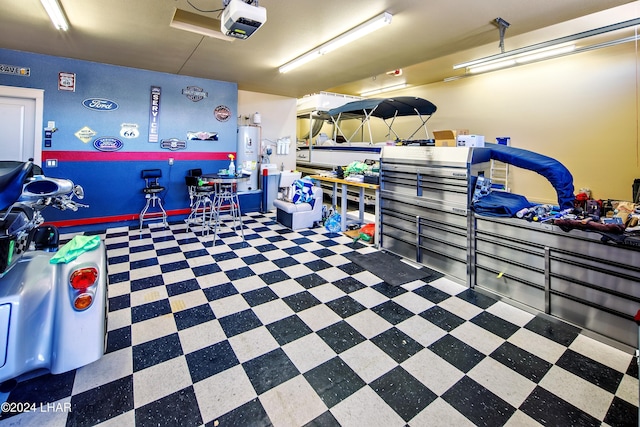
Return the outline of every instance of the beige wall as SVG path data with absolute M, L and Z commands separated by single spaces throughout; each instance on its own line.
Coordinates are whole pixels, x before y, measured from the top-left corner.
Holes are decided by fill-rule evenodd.
M 295 169 L 296 107 L 296 99 L 285 97 L 239 90 L 238 93 L 238 125 L 252 124 L 251 119 L 256 112 L 260 113 L 261 118 L 262 140 L 265 144 L 269 141 L 275 142 L 280 138 L 287 137 L 291 138 L 291 148 L 288 156 L 275 154 L 275 146 L 270 159 L 271 163 L 275 163 L 279 166 L 284 163 L 285 169 Z M 247 122 L 244 117 L 250 117 Z
M 496 136 L 510 136 L 512 146 L 529 150 L 554 158 L 564 164 L 573 175 L 576 191 L 584 187 L 591 188 L 593 198 L 631 200 L 633 179 L 640 178 L 639 110 L 638 93 L 640 61 L 635 43 L 631 42 L 620 45 L 513 68 L 488 73 L 450 82 L 444 82 L 387 93 L 387 97 L 404 95 L 422 97 L 434 103 L 439 108 L 428 123 L 429 131 L 448 129 L 468 129 L 473 134 L 484 135 L 487 141 L 495 141 Z M 556 202 L 556 193 L 546 180 L 534 172 L 512 167 L 509 184 L 511 191 L 524 195 L 532 201 L 543 202 Z M 378 126 L 374 141 L 385 141 L 386 128 Z M 398 123 L 401 131 L 406 132 L 408 127 Z M 411 132 L 417 122 L 411 121 Z
M 482 75 L 449 83 L 441 83 L 422 88 L 414 94 L 429 99 L 439 107 L 431 124 L 432 130 L 452 128 L 467 129 L 492 141 L 498 136 L 510 136 L 512 146 L 529 150 L 555 158 L 566 166 L 572 173 L 576 190 L 585 187 L 591 188 L 593 198 L 631 199 L 633 179 L 640 178 L 638 127 L 639 113 L 637 95 L 638 82 L 637 67 L 640 63 L 633 42 L 623 45 Z M 555 199 L 555 193 L 548 183 L 535 173 L 512 168 L 510 187 L 513 192 L 524 194 L 532 200 L 551 201 Z

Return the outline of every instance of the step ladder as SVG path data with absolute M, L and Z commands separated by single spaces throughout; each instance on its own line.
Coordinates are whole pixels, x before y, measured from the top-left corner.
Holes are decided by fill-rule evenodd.
M 509 191 L 508 181 L 509 169 L 509 165 L 503 162 L 497 161 L 492 159 L 490 167 L 490 176 L 492 187 L 506 191 Z
M 499 161 L 491 159 L 490 168 L 490 176 L 492 187 L 497 189 L 501 189 L 508 192 L 509 190 L 508 180 L 509 170 L 509 164 Z M 507 146 L 511 145 L 510 144 L 510 138 L 504 138 Z

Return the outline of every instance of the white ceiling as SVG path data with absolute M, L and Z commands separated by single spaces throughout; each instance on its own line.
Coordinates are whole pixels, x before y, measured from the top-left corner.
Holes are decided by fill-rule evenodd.
M 511 24 L 506 33 L 507 50 L 518 46 L 509 46 L 509 38 L 635 1 L 625 0 L 356 0 L 260 0 L 259 5 L 267 9 L 267 22 L 249 40 L 223 41 L 169 27 L 176 8 L 218 19 L 219 12 L 201 13 L 193 9 L 213 10 L 222 8 L 222 0 L 60 0 L 70 22 L 70 30 L 61 33 L 53 28 L 39 0 L 0 1 L 3 5 L 0 17 L 0 47 L 91 61 L 238 83 L 238 89 L 293 97 L 323 91 L 357 95 L 363 90 L 382 87 L 388 80 L 418 85 L 439 81 L 452 74 L 453 58 L 457 62 L 477 58 L 476 49 L 484 47 L 483 55 L 499 53 L 499 31 L 493 20 L 499 16 Z M 385 10 L 393 15 L 392 23 L 378 32 L 286 74 L 280 74 L 277 67 Z M 386 76 L 386 72 L 400 68 L 404 71 L 401 77 Z M 494 50 L 486 52 L 488 44 Z

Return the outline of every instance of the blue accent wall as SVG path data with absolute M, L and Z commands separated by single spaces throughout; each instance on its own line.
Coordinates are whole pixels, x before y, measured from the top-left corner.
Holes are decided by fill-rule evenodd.
M 228 166 L 228 153 L 235 153 L 237 142 L 237 116 L 238 92 L 236 83 L 210 80 L 30 53 L 0 49 L 0 64 L 29 68 L 29 76 L 0 74 L 0 85 L 44 89 L 44 126 L 54 120 L 57 130 L 52 134 L 51 147 L 45 147 L 45 137 L 43 129 L 43 164 L 47 158 L 58 158 L 58 166 L 51 169 L 42 164 L 45 175 L 70 179 L 84 187 L 86 196 L 84 201 L 91 207 L 74 212 L 60 212 L 48 208 L 44 213 L 48 221 L 110 218 L 137 215 L 145 204 L 142 188 L 145 182 L 139 177 L 142 169 L 159 168 L 164 172 L 161 182 L 168 190 L 162 195 L 167 211 L 189 208 L 189 200 L 184 180 L 187 170 L 200 167 L 204 173 L 217 171 Z M 209 131 L 218 133 L 218 141 L 186 141 L 186 148 L 173 151 L 161 148 L 159 142 L 148 142 L 152 86 L 161 87 L 158 140 L 174 138 L 185 141 L 189 131 Z M 93 140 L 104 137 L 113 137 L 122 141 L 124 147 L 114 152 L 102 152 L 94 147 Z M 119 108 L 109 111 L 94 111 L 83 106 L 83 101 L 90 98 L 102 98 L 115 102 Z M 58 90 L 59 72 L 75 73 L 75 91 Z M 139 136 L 133 139 L 123 138 L 120 133 L 124 123 L 137 125 Z M 182 91 L 193 87 L 201 89 L 207 96 L 198 101 L 190 100 Z M 89 142 L 84 142 L 74 134 L 86 126 L 97 133 Z M 220 106 L 227 106 L 231 113 L 227 121 L 217 120 L 213 111 Z M 168 158 L 175 158 L 173 167 L 168 165 Z

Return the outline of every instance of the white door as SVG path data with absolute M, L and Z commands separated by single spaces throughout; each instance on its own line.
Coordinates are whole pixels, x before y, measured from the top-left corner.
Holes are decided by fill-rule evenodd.
M 42 122 L 43 94 L 42 90 L 0 86 L 0 160 L 16 160 L 25 161 L 32 157 L 35 164 L 41 165 Z

